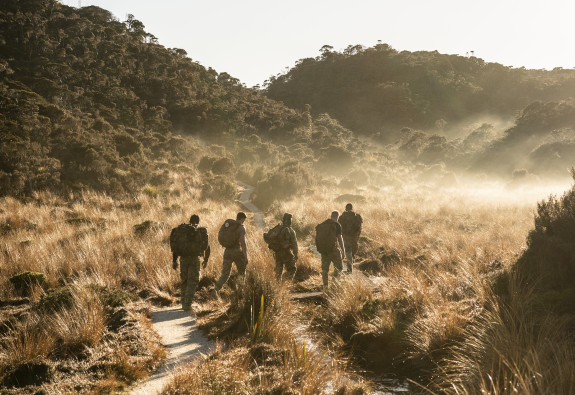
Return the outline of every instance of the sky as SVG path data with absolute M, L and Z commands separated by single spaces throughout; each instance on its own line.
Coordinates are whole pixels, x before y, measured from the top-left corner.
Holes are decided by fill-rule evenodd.
M 184 49 L 193 60 L 216 71 L 228 73 L 248 86 L 262 85 L 270 77 L 286 71 L 300 59 L 319 56 L 322 45 L 330 45 L 339 52 L 349 45 L 359 44 L 369 47 L 381 41 L 400 51 L 429 51 L 466 56 L 472 53 L 488 62 L 495 62 L 508 66 L 532 69 L 574 68 L 575 2 L 562 0 L 370 0 L 294 0 L 279 2 L 266 0 L 59 0 L 64 4 L 75 7 L 93 5 L 109 10 L 119 21 L 125 21 L 130 13 L 145 25 L 145 30 L 157 37 L 160 44 L 166 47 Z

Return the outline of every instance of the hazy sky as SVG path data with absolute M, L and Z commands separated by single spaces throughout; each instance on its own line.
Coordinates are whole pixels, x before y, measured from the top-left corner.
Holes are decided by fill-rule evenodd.
M 131 13 L 146 26 L 146 31 L 156 36 L 161 44 L 167 47 L 184 48 L 192 59 L 219 72 L 227 72 L 249 86 L 256 85 L 294 65 L 298 59 L 318 56 L 320 47 L 327 44 L 340 51 L 349 45 L 373 46 L 380 40 L 399 51 L 436 50 L 441 53 L 465 55 L 471 51 L 484 60 L 515 67 L 551 69 L 555 67 L 575 68 L 575 2 L 559 0 L 476 0 L 472 1 L 462 0 L 294 0 L 279 2 L 257 0 L 60 0 L 65 4 L 76 7 L 80 6 L 97 5 L 110 11 L 121 21 L 126 20 L 126 15 Z

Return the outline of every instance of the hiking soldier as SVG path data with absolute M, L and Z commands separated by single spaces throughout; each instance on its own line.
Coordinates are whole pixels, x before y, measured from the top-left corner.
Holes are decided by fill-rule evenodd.
M 342 270 L 342 261 L 345 256 L 345 247 L 342 235 L 342 228 L 338 221 L 339 215 L 339 211 L 333 211 L 330 218 L 316 226 L 316 248 L 321 255 L 322 271 L 322 277 L 324 288 L 326 288 L 328 284 L 328 276 L 330 265 L 333 261 L 334 267 L 334 277 L 337 277 Z
M 283 279 L 293 280 L 295 274 L 296 268 L 295 264 L 298 258 L 298 246 L 295 231 L 291 228 L 292 218 L 292 214 L 285 213 L 282 220 L 282 224 L 279 224 L 264 234 L 264 239 L 270 248 L 274 253 L 276 265 L 275 270 L 276 279 L 281 281 L 284 266 L 286 271 Z
M 173 268 L 175 271 L 178 267 L 178 257 L 180 257 L 181 299 L 182 309 L 185 311 L 190 311 L 194 295 L 200 279 L 200 257 L 203 257 L 202 267 L 205 268 L 208 262 L 211 250 L 210 249 L 207 231 L 205 227 L 198 227 L 200 219 L 198 215 L 194 214 L 190 217 L 189 224 L 182 224 L 172 230 L 170 236 L 170 242 L 173 258 Z
M 218 234 L 218 241 L 224 248 L 222 272 L 215 286 L 215 291 L 216 295 L 230 277 L 232 263 L 235 263 L 239 275 L 244 275 L 248 262 L 246 241 L 245 240 L 245 228 L 243 224 L 246 218 L 246 213 L 240 212 L 236 215 L 236 220 L 231 219 L 227 219 L 221 227 Z
M 351 203 L 345 205 L 345 211 L 339 218 L 338 222 L 341 223 L 343 240 L 346 250 L 347 273 L 352 273 L 352 269 L 354 260 L 354 256 L 357 252 L 359 239 L 362 229 L 362 225 L 363 221 L 361 216 L 353 211 L 353 207 Z

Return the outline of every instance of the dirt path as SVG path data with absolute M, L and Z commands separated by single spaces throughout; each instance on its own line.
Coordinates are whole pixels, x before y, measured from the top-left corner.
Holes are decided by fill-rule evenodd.
M 149 379 L 130 390 L 129 394 L 159 394 L 173 373 L 177 371 L 178 367 L 203 355 L 207 355 L 215 347 L 215 343 L 206 338 L 196 326 L 196 318 L 193 313 L 185 312 L 180 307 L 169 307 L 153 311 L 152 316 L 152 324 L 155 331 L 160 335 L 162 342 L 166 347 L 168 355 L 164 364 L 155 371 Z M 245 190 L 240 193 L 239 202 L 250 212 L 254 213 L 254 225 L 259 228 L 265 228 L 265 214 L 255 206 L 250 200 L 254 187 L 239 181 L 236 183 Z
M 215 347 L 215 343 L 206 338 L 196 326 L 196 318 L 194 314 L 189 312 L 185 312 L 179 307 L 172 306 L 167 308 L 159 309 L 153 312 L 153 328 L 157 331 L 166 347 L 168 355 L 165 363 L 154 372 L 150 378 L 131 390 L 129 394 L 156 394 L 160 393 L 163 387 L 180 365 L 192 361 L 200 356 L 209 354 Z
M 250 198 L 255 188 L 255 187 L 249 185 L 240 181 L 237 181 L 237 184 L 244 189 L 240 195 L 239 201 L 246 209 L 254 214 L 254 225 L 259 228 L 265 228 L 266 225 L 265 220 L 265 216 L 263 212 L 251 202 Z

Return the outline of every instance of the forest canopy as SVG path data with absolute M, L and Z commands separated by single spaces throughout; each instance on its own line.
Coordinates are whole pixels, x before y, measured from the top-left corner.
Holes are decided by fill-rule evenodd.
M 441 54 L 436 51 L 400 52 L 381 42 L 371 48 L 352 44 L 340 53 L 327 45 L 321 48 L 319 57 L 300 59 L 295 66 L 286 72 L 270 78 L 266 83 L 266 94 L 271 98 L 282 101 L 291 107 L 301 109 L 311 104 L 312 114 L 329 113 L 349 129 L 368 135 L 403 127 L 430 129 L 446 123 L 450 124 L 481 115 L 494 115 L 506 118 L 512 118 L 525 107 L 535 101 L 556 101 L 572 97 L 575 90 L 575 71 L 560 69 L 550 71 L 508 67 L 497 63 L 488 63 L 474 56 L 469 57 Z
M 131 14 L 121 23 L 109 11 L 93 6 L 73 9 L 54 0 L 5 0 L 0 13 L 0 195 L 23 196 L 45 189 L 60 192 L 88 189 L 112 193 L 132 193 L 150 185 L 155 188 L 165 182 L 167 169 L 183 164 L 205 174 L 204 187 L 212 180 L 226 186 L 224 196 L 230 196 L 235 176 L 259 185 L 259 200 L 267 205 L 284 194 L 278 187 L 287 179 L 302 178 L 298 188 L 305 190 L 312 181 L 353 186 L 365 178 L 381 187 L 412 181 L 449 180 L 444 185 L 456 185 L 456 174 L 484 174 L 506 178 L 567 177 L 575 152 L 575 120 L 571 96 L 575 86 L 575 71 L 558 69 L 552 71 L 515 69 L 476 58 L 428 52 L 398 52 L 383 42 L 369 48 L 352 44 L 340 53 L 325 45 L 318 57 L 300 60 L 293 68 L 268 80 L 264 90 L 248 88 L 235 77 L 194 62 L 182 48 L 166 48 Z M 205 187 L 202 195 L 218 198 L 218 188 Z M 360 170 L 364 177 L 353 176 Z
M 0 12 L 0 125 L 0 194 L 26 195 L 35 190 L 57 186 L 74 189 L 87 187 L 107 191 L 129 191 L 144 184 L 152 171 L 151 160 L 186 160 L 192 148 L 174 137 L 180 133 L 210 138 L 224 134 L 248 135 L 255 132 L 272 135 L 293 129 L 304 121 L 303 115 L 248 88 L 227 73 L 204 67 L 187 57 L 185 50 L 160 46 L 153 35 L 145 31 L 145 25 L 130 14 L 125 22 L 118 22 L 109 11 L 93 6 L 76 9 L 52 0 L 4 0 Z

